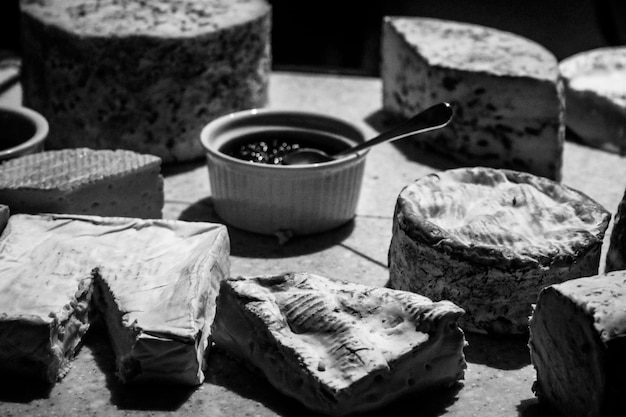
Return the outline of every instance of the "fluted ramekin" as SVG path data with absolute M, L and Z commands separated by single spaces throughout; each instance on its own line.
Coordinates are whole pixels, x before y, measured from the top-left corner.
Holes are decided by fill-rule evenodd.
M 303 165 L 273 165 L 244 161 L 219 151 L 225 144 L 243 134 L 285 128 L 315 131 L 339 136 L 348 142 L 356 144 L 364 140 L 363 132 L 356 124 L 329 115 L 300 111 L 261 109 L 253 109 L 229 114 L 214 120 L 204 127 L 201 133 L 201 140 L 206 152 L 212 200 L 217 214 L 228 224 L 241 229 L 262 234 L 286 233 L 296 235 L 304 235 L 326 231 L 337 227 L 351 220 L 354 216 L 361 188 L 367 151 L 363 151 L 348 157 L 328 162 Z

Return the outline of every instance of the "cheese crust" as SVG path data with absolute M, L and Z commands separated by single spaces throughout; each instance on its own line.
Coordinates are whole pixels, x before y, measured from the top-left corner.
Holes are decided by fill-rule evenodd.
M 428 175 L 408 185 L 401 191 L 396 204 L 392 239 L 389 251 L 390 285 L 394 288 L 413 291 L 437 300 L 447 298 L 467 310 L 461 325 L 473 331 L 496 333 L 527 333 L 527 319 L 539 290 L 546 285 L 597 273 L 603 237 L 610 219 L 610 212 L 582 193 L 544 178 L 515 171 L 477 167 L 456 169 Z
M 339 281 L 312 274 L 291 273 L 283 275 L 232 279 L 223 282 L 220 291 L 216 316 L 213 326 L 213 336 L 217 347 L 245 361 L 264 374 L 271 384 L 285 394 L 295 398 L 311 409 L 332 415 L 340 415 L 376 408 L 408 392 L 430 388 L 447 387 L 462 379 L 466 365 L 462 350 L 465 344 L 463 334 L 456 324 L 464 310 L 447 301 L 434 303 L 426 297 L 411 293 Z

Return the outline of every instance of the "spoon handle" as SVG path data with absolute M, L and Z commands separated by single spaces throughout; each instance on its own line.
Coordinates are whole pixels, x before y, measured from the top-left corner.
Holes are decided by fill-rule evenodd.
M 333 156 L 340 156 L 353 153 L 387 141 L 393 141 L 444 127 L 451 121 L 454 112 L 451 105 L 447 102 L 443 102 L 432 106 L 393 128 L 380 134 L 374 138 L 336 154 Z

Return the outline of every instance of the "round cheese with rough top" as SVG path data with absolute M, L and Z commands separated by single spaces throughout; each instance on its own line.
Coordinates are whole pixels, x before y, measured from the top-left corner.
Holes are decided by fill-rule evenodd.
M 265 0 L 173 0 L 136 1 L 114 0 L 26 0 L 21 2 L 24 49 L 22 67 L 22 81 L 25 105 L 40 111 L 50 122 L 49 148 L 86 147 L 97 148 L 122 148 L 158 155 L 166 162 L 195 159 L 205 155 L 198 139 L 201 128 L 213 118 L 233 111 L 264 106 L 267 102 L 269 70 L 271 65 L 270 44 L 271 8 Z
M 626 47 L 605 47 L 579 53 L 563 60 L 559 65 L 560 71 L 563 77 L 566 102 L 566 124 L 581 140 L 590 145 L 619 153 L 626 154 Z
M 428 175 L 408 185 L 401 191 L 396 204 L 392 239 L 389 251 L 390 285 L 394 288 L 413 291 L 436 300 L 449 299 L 467 310 L 461 326 L 475 332 L 526 334 L 531 306 L 542 286 L 597 273 L 603 237 L 610 219 L 610 213 L 599 204 L 580 192 L 545 178 L 515 171 L 478 167 L 456 169 Z

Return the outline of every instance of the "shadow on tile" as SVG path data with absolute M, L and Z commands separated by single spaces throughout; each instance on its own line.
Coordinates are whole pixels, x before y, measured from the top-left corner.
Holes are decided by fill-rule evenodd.
M 464 332 L 468 345 L 464 350 L 467 362 L 477 364 L 482 364 L 489 367 L 504 370 L 516 370 L 530 365 L 530 357 L 529 350 L 527 346 L 528 340 L 527 336 L 518 335 L 512 336 L 498 336 L 477 334 L 469 332 Z
M 258 257 L 270 259 L 283 258 L 315 253 L 337 245 L 349 237 L 354 228 L 354 221 L 350 221 L 344 225 L 330 231 L 313 235 L 292 237 L 287 240 L 280 239 L 276 236 L 268 236 L 249 232 L 227 225 L 231 243 L 231 255 L 242 257 Z M 197 201 L 186 208 L 179 216 L 179 220 L 192 221 L 199 221 L 224 223 L 215 212 L 211 199 L 207 197 Z

